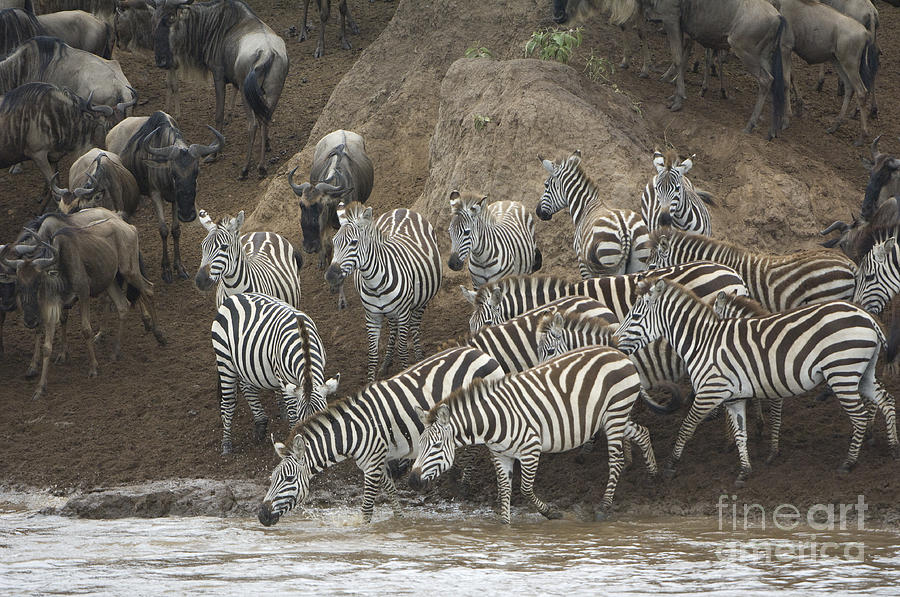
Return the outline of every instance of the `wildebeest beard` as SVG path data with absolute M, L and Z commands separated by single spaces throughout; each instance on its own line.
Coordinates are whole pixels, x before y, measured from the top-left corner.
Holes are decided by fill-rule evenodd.
M 320 199 L 309 204 L 305 202 L 301 202 L 301 229 L 303 236 L 303 249 L 308 253 L 315 253 L 321 251 L 321 238 L 324 233 L 324 226 L 326 223 L 323 218 L 325 207 Z

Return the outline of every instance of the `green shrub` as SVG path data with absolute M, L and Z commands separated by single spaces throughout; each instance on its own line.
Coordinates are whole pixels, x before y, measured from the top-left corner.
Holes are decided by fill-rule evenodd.
M 564 30 L 555 27 L 533 32 L 531 39 L 525 45 L 525 57 L 536 55 L 542 60 L 555 60 L 567 65 L 574 50 L 582 44 L 582 35 L 581 28 Z

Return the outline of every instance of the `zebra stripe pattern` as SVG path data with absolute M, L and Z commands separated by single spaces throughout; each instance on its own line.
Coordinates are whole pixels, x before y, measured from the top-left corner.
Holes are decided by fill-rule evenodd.
M 326 353 L 314 322 L 304 313 L 279 300 L 263 294 L 247 293 L 233 295 L 224 299 L 211 326 L 212 341 L 221 395 L 220 409 L 223 425 L 222 454 L 232 453 L 232 421 L 236 404 L 236 389 L 240 387 L 250 407 L 254 423 L 256 440 L 261 441 L 265 436 L 268 419 L 258 397 L 260 390 L 276 390 L 282 393 L 290 425 L 326 407 L 326 396 L 336 391 L 339 377 L 326 381 L 324 374 Z
M 487 283 L 507 275 L 532 273 L 541 267 L 542 257 L 534 239 L 534 220 L 520 201 L 499 201 L 487 204 L 487 197 L 453 190 L 450 194 L 451 221 L 448 230 L 451 242 L 451 254 L 448 265 L 455 272 L 462 269 L 464 263 L 468 258 L 468 267 L 475 290 Z
M 609 477 L 606 490 L 596 516 L 602 519 L 612 500 L 624 462 L 623 443 L 632 439 L 640 446 L 651 474 L 656 474 L 656 463 L 647 429 L 630 420 L 631 409 L 642 390 L 634 365 L 619 351 L 606 347 L 593 347 L 567 353 L 543 364 L 495 382 L 475 383 L 438 403 L 425 417 L 428 426 L 421 435 L 419 453 L 408 480 L 413 488 L 421 488 L 452 466 L 456 450 L 462 446 L 484 444 L 489 450 L 496 469 L 503 522 L 510 523 L 510 482 L 515 460 L 521 463 L 521 492 L 547 519 L 561 518 L 561 513 L 551 508 L 534 494 L 533 484 L 541 454 L 566 451 L 578 447 L 599 431 L 603 431 L 607 439 L 609 456 Z
M 701 195 L 694 188 L 693 184 L 685 175 L 691 168 L 693 164 L 690 158 L 677 165 L 677 155 L 670 151 L 663 154 L 657 151 L 652 160 L 658 172 L 645 187 L 641 199 L 641 215 L 649 231 L 652 232 L 661 226 L 670 226 L 679 230 L 709 236 L 711 232 L 710 215 L 703 198 L 706 194 Z
M 900 248 L 898 248 L 897 238 L 900 228 L 893 227 L 873 230 L 863 247 L 865 252 L 858 269 L 853 301 L 870 313 L 879 314 L 900 290 Z
M 225 217 L 216 225 L 205 210 L 199 210 L 199 220 L 209 232 L 201 243 L 202 256 L 200 266 L 195 277 L 195 283 L 199 290 L 206 290 L 216 283 L 216 306 L 220 307 L 225 297 L 240 293 L 255 292 L 271 296 L 299 309 L 301 296 L 299 272 L 303 262 L 302 257 L 285 238 L 273 232 L 258 232 L 241 235 L 240 231 L 244 221 L 244 212 L 240 211 L 235 218 Z
M 646 261 L 649 255 L 649 233 L 639 214 L 629 210 L 619 210 L 609 209 L 601 205 L 598 188 L 582 169 L 580 152 L 576 151 L 572 156 L 558 164 L 542 159 L 542 163 L 550 174 L 545 183 L 545 189 L 535 213 L 543 220 L 550 220 L 555 213 L 568 207 L 575 228 L 574 249 L 579 262 L 580 273 L 583 279 L 603 275 L 613 275 L 636 272 L 646 269 Z
M 412 340 L 416 361 L 422 358 L 420 325 L 425 307 L 441 286 L 442 274 L 441 262 L 434 228 L 420 214 L 406 209 L 397 209 L 373 219 L 372 209 L 355 202 L 337 209 L 341 227 L 333 239 L 334 249 L 332 261 L 324 277 L 334 286 L 341 284 L 346 277 L 355 272 L 354 281 L 365 310 L 368 346 L 367 381 L 375 381 L 379 339 L 385 319 L 391 326 L 381 376 L 386 375 L 395 353 L 399 355 L 401 366 L 405 368 L 408 364 L 407 340 Z
M 847 456 L 840 469 L 846 471 L 856 464 L 868 421 L 876 408 L 882 412 L 887 425 L 889 442 L 896 457 L 900 457 L 896 428 L 894 399 L 875 379 L 875 365 L 886 338 L 873 317 L 855 305 L 842 301 L 832 301 L 763 317 L 718 320 L 713 309 L 683 287 L 666 279 L 643 283 L 639 297 L 617 332 L 619 348 L 628 354 L 660 337 L 665 338 L 685 361 L 695 393 L 694 402 L 680 429 L 667 469 L 671 473 L 700 421 L 714 408 L 724 402 L 739 452 L 741 470 L 736 482 L 742 485 L 751 471 L 747 445 L 745 399 L 752 396 L 769 398 L 772 417 L 772 431 L 769 460 L 777 455 L 783 398 L 808 391 L 825 382 L 832 390 L 851 419 L 853 432 Z
M 273 524 L 286 512 L 307 498 L 311 476 L 346 459 L 353 459 L 364 474 L 363 516 L 367 522 L 371 520 L 376 496 L 381 489 L 390 497 L 395 515 L 401 515 L 393 483 L 385 467 L 388 460 L 414 457 L 418 453 L 419 439 L 423 426 L 414 408 L 429 409 L 444 397 L 478 379 L 500 379 L 503 374 L 499 364 L 485 353 L 469 347 L 458 347 L 443 351 L 424 360 L 394 377 L 371 384 L 354 396 L 333 403 L 325 410 L 305 420 L 293 429 L 286 444 L 276 443 L 275 448 L 282 460 L 272 473 L 270 487 L 259 510 L 259 520 L 266 526 Z
M 628 313 L 635 297 L 638 282 L 646 276 L 647 272 L 611 277 L 594 278 L 575 283 L 560 278 L 548 276 L 510 276 L 481 288 L 477 293 L 461 288 L 465 297 L 476 309 L 470 318 L 470 330 L 475 332 L 489 325 L 495 325 L 537 307 L 567 296 L 585 296 L 595 299 L 607 306 L 619 321 Z M 720 291 L 745 295 L 749 291 L 740 277 L 732 268 L 709 262 L 695 262 L 655 270 L 652 275 L 677 281 L 686 286 L 702 297 L 711 299 Z
M 753 253 L 730 243 L 670 229 L 659 229 L 651 235 L 651 250 L 650 267 L 662 267 L 701 260 L 713 261 L 734 269 L 746 281 L 750 296 L 758 301 L 771 312 L 782 312 L 801 306 L 833 300 L 849 300 L 853 297 L 857 269 L 852 260 L 834 251 L 816 250 L 782 256 Z

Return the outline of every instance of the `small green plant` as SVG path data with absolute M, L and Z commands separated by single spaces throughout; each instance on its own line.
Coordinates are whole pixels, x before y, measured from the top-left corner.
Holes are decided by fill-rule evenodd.
M 536 55 L 542 60 L 555 60 L 567 65 L 574 50 L 582 44 L 582 35 L 581 28 L 564 30 L 555 27 L 533 32 L 531 38 L 525 45 L 525 57 Z
M 474 126 L 476 131 L 480 131 L 484 129 L 487 124 L 491 122 L 491 118 L 490 117 L 478 114 L 473 115 L 474 122 Z
M 492 52 L 486 47 L 478 45 L 477 41 L 475 45 L 469 47 L 465 52 L 465 58 L 493 58 Z
M 584 71 L 589 78 L 594 81 L 602 81 L 610 84 L 610 77 L 615 71 L 613 64 L 605 57 L 597 55 L 592 51 L 585 64 Z

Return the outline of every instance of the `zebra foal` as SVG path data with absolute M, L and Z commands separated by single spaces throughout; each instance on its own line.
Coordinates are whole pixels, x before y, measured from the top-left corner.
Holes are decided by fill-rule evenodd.
M 418 453 L 419 439 L 423 426 L 414 408 L 428 409 L 444 397 L 480 378 L 499 379 L 503 373 L 498 363 L 483 352 L 469 347 L 458 347 L 442 351 L 422 361 L 394 377 L 371 384 L 355 395 L 338 401 L 294 427 L 285 443 L 275 443 L 275 450 L 282 460 L 272 472 L 269 489 L 258 511 L 259 521 L 266 526 L 274 525 L 281 516 L 307 497 L 312 476 L 346 459 L 353 459 L 364 474 L 364 493 L 362 511 L 366 523 L 371 520 L 376 495 L 383 490 L 390 499 L 395 516 L 401 515 L 394 484 L 387 472 L 387 461 L 413 457 Z
M 709 236 L 711 232 L 710 215 L 705 203 L 715 205 L 709 194 L 695 189 L 692 183 L 685 175 L 693 166 L 692 158 L 685 159 L 681 164 L 677 164 L 678 155 L 673 151 L 668 151 L 664 154 L 656 151 L 652 159 L 657 172 L 645 187 L 641 199 L 641 214 L 648 231 L 652 232 L 661 226 L 669 226 L 682 231 Z
M 507 275 L 532 273 L 540 269 L 542 264 L 542 255 L 536 244 L 534 236 L 534 220 L 520 201 L 497 201 L 487 205 L 487 197 L 453 190 L 450 194 L 451 221 L 448 230 L 451 242 L 451 253 L 448 264 L 451 270 L 460 271 L 468 258 L 468 268 L 475 290 L 487 283 Z
M 265 436 L 268 419 L 258 397 L 260 389 L 281 391 L 290 425 L 324 408 L 327 396 L 336 391 L 340 375 L 326 381 L 324 374 L 326 354 L 315 324 L 306 314 L 275 298 L 260 293 L 241 293 L 225 297 L 210 328 L 221 396 L 220 409 L 223 426 L 222 455 L 230 454 L 233 450 L 231 427 L 236 404 L 236 390 L 240 387 L 250 407 L 254 423 L 256 441 L 261 441 Z
M 649 233 L 639 214 L 629 210 L 608 209 L 601 204 L 599 188 L 587 175 L 582 168 L 580 151 L 576 151 L 569 158 L 556 163 L 540 158 L 544 167 L 550 174 L 544 185 L 545 189 L 535 212 L 543 220 L 550 220 L 555 213 L 567 207 L 573 220 L 575 229 L 574 248 L 578 261 L 582 279 L 603 275 L 612 275 L 637 272 L 646 269 L 646 261 L 649 254 Z
M 885 338 L 874 318 L 857 306 L 843 301 L 831 301 L 763 317 L 719 319 L 713 309 L 679 284 L 661 279 L 642 282 L 638 299 L 616 333 L 619 348 L 628 354 L 659 337 L 664 337 L 684 360 L 695 392 L 694 402 L 680 429 L 666 471 L 672 475 L 686 443 L 692 436 L 697 426 L 713 408 L 724 402 L 738 449 L 742 469 L 735 483 L 742 486 L 751 471 L 747 445 L 745 399 L 752 396 L 769 398 L 772 417 L 769 460 L 777 456 L 782 399 L 813 389 L 824 381 L 832 389 L 851 420 L 853 431 L 847 456 L 839 470 L 848 471 L 856 464 L 867 425 L 869 405 L 877 407 L 885 417 L 889 442 L 895 457 L 900 457 L 896 431 L 894 398 L 881 387 L 874 377 L 875 366 Z
M 379 340 L 385 319 L 390 324 L 390 333 L 380 375 L 386 375 L 396 352 L 404 369 L 408 364 L 407 339 L 412 340 L 416 360 L 422 359 L 420 324 L 425 307 L 441 286 L 442 270 L 435 232 L 430 223 L 418 213 L 404 209 L 396 209 L 374 219 L 372 209 L 355 202 L 339 206 L 338 215 L 341 226 L 333 240 L 333 259 L 324 276 L 333 287 L 340 285 L 347 276 L 355 272 L 354 281 L 365 311 L 368 343 L 367 382 L 375 381 Z
M 273 232 L 259 232 L 240 234 L 245 219 L 243 209 L 234 218 L 224 217 L 217 225 L 205 210 L 199 210 L 199 220 L 207 231 L 207 235 L 201 243 L 201 262 L 195 277 L 195 284 L 200 291 L 208 290 L 216 283 L 216 307 L 220 307 L 226 297 L 239 293 L 256 292 L 268 295 L 281 300 L 299 310 L 301 296 L 299 274 L 303 261 L 302 257 L 285 238 Z
M 483 444 L 489 449 L 496 470 L 502 522 L 509 524 L 511 483 L 514 461 L 519 460 L 521 467 L 521 493 L 548 519 L 562 518 L 562 514 L 546 504 L 534 494 L 533 485 L 541 454 L 568 451 L 581 445 L 601 430 L 606 434 L 609 457 L 609 479 L 596 518 L 602 520 L 611 503 L 624 464 L 623 447 L 625 441 L 633 439 L 640 446 L 651 474 L 656 474 L 657 469 L 649 434 L 646 428 L 629 420 L 633 405 L 642 391 L 634 365 L 619 351 L 605 347 L 593 347 L 570 352 L 538 366 L 493 382 L 477 382 L 451 395 L 420 415 L 427 426 L 419 438 L 420 447 L 409 478 L 410 487 L 422 488 L 452 466 L 458 447 Z

